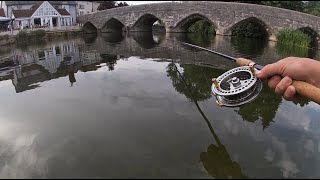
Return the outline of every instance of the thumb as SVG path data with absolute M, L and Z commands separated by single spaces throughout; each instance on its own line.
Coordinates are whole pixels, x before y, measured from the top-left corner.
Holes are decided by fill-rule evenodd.
M 256 77 L 260 79 L 265 79 L 275 75 L 281 75 L 282 73 L 282 69 L 283 69 L 281 64 L 277 63 L 273 63 L 273 64 L 266 65 L 266 66 L 256 73 Z

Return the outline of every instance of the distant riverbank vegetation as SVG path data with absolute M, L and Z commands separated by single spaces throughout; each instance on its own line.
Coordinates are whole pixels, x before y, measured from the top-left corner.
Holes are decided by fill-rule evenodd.
M 320 16 L 320 1 L 226 1 L 229 2 L 234 2 L 243 3 L 256 4 L 269 6 L 287 9 L 297 11 L 302 12 L 313 15 L 318 16 Z
M 35 38 L 42 38 L 46 35 L 46 31 L 41 29 L 39 30 L 30 31 L 29 33 L 25 31 L 22 30 L 21 32 L 20 30 L 16 37 L 17 39 L 17 41 L 24 41 Z

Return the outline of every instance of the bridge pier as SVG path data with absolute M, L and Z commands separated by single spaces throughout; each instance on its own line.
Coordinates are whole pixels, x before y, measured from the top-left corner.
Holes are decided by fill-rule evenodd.
M 268 39 L 268 40 L 273 41 L 277 41 L 277 38 L 275 34 L 271 34 Z
M 216 34 L 219 35 L 226 36 L 230 36 L 233 34 L 231 32 L 227 32 L 227 30 L 220 28 L 221 29 L 216 29 Z
M 187 31 L 180 28 L 175 28 L 172 26 L 165 26 L 166 32 L 169 33 L 183 33 L 187 32 Z

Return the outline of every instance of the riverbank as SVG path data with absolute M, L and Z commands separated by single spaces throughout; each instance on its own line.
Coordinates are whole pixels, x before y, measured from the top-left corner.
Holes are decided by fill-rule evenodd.
M 48 28 L 30 29 L 23 30 L 25 32 L 29 35 L 31 31 L 32 32 L 39 30 L 44 30 L 45 32 L 45 36 L 39 39 L 52 39 L 50 38 L 65 36 L 76 35 L 80 33 L 81 33 L 80 28 L 79 26 L 70 26 L 68 27 L 54 28 L 50 29 Z M 10 31 L 0 33 L 0 47 L 2 46 L 11 45 L 16 43 L 20 43 L 20 40 L 17 39 L 17 36 L 22 30 L 21 30 L 16 30 L 11 33 Z M 37 38 L 32 38 L 35 39 Z

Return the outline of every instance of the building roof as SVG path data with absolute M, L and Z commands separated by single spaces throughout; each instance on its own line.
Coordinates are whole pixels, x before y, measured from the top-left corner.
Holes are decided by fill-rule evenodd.
M 37 1 L 37 3 L 32 6 L 31 9 L 18 10 L 14 10 L 13 8 L 12 13 L 13 13 L 15 18 L 19 18 L 28 17 L 32 16 L 34 13 L 41 5 L 44 1 Z M 65 9 L 58 9 L 54 7 L 52 7 L 56 10 L 57 10 L 60 15 L 70 15 L 69 12 Z M 49 2 L 48 0 L 49 4 L 51 4 L 50 0 Z
M 56 9 L 59 13 L 61 15 L 65 15 L 63 16 L 70 15 L 68 11 L 65 9 Z
M 0 8 L 0 17 L 6 17 L 4 11 L 4 9 L 2 8 Z
M 14 10 L 13 8 L 12 12 L 15 18 L 17 18 L 30 17 L 33 13 L 33 11 L 31 10 Z
M 36 4 L 40 1 L 5 1 L 5 3 L 7 6 L 18 5 L 29 5 Z M 51 4 L 56 5 L 77 5 L 76 1 L 49 1 Z

